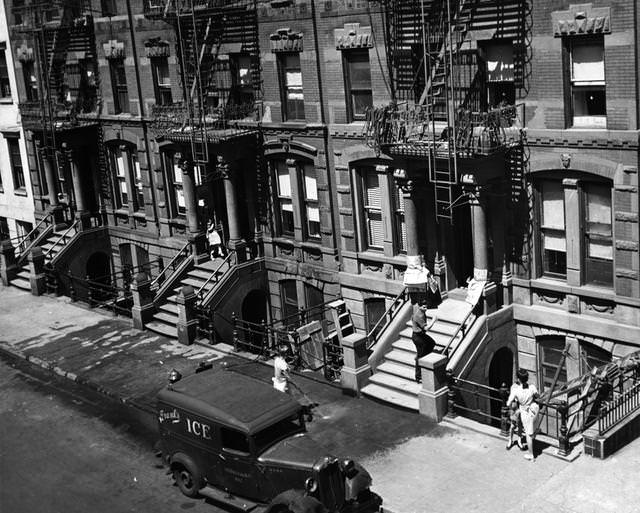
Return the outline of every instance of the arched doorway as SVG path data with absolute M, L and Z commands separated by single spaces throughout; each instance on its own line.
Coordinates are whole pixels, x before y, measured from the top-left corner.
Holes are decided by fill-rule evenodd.
M 245 297 L 242 304 L 242 319 L 250 323 L 257 325 L 268 321 L 267 300 L 267 296 L 264 291 L 255 289 L 248 293 Z M 251 329 L 245 336 L 245 342 L 250 346 L 246 349 L 257 353 L 262 351 L 264 338 L 258 329 Z
M 503 347 L 494 353 L 489 368 L 489 386 L 498 390 L 504 383 L 508 388 L 512 384 L 513 378 L 513 371 L 514 359 L 512 350 L 507 347 Z M 500 426 L 500 421 L 495 419 L 501 417 L 501 396 L 495 392 L 491 392 L 490 413 L 493 418 L 492 425 Z
M 112 284 L 111 281 L 111 267 L 108 255 L 102 252 L 96 252 L 90 256 L 86 263 L 86 267 L 85 274 L 87 278 L 89 287 L 93 300 L 102 301 L 106 299 Z

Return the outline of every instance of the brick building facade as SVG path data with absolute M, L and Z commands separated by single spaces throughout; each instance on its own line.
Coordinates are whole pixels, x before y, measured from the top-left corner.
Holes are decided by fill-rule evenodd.
M 213 221 L 229 250 L 238 255 L 236 286 L 207 296 L 226 316 L 234 312 L 253 321 L 281 319 L 335 299 L 343 299 L 356 330 L 371 335 L 381 316 L 401 300 L 405 287 L 425 291 L 416 279 L 423 262 L 438 281 L 443 298 L 461 308 L 469 279 L 482 290 L 474 312 L 475 340 L 462 341 L 453 368 L 478 382 L 494 385 L 510 380 L 517 365 L 530 370 L 543 391 L 560 366 L 563 381 L 582 374 L 591 365 L 637 351 L 640 334 L 638 187 L 638 13 L 632 0 L 554 1 L 462 2 L 438 34 L 439 2 L 291 1 L 179 2 L 71 2 L 57 13 L 30 2 L 13 2 L 12 43 L 18 77 L 29 62 L 46 62 L 47 98 L 66 105 L 44 114 L 22 107 L 37 218 L 66 209 L 87 228 L 94 245 L 74 245 L 56 264 L 62 273 L 92 276 L 143 271 L 168 278 L 170 265 L 187 272 L 175 255 L 190 254 L 192 267 L 204 262 L 207 221 Z M 404 326 L 408 309 L 398 308 L 373 350 L 373 367 L 380 366 Z M 45 17 L 44 30 L 33 30 L 36 12 Z M 62 26 L 71 35 L 62 47 L 57 32 Z M 21 83 L 20 96 L 28 101 L 27 84 Z M 570 357 L 561 363 L 557 355 L 567 348 Z M 426 72 L 425 55 L 434 62 Z

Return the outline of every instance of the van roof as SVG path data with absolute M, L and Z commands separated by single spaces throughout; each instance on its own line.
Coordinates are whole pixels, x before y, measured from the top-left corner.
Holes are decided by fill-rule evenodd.
M 236 372 L 221 370 L 217 371 L 211 370 L 189 376 L 160 391 L 158 395 L 159 401 L 199 414 L 225 426 L 237 429 L 247 434 L 253 434 L 281 419 L 294 414 L 300 410 L 301 405 L 289 395 L 278 391 L 264 382 Z

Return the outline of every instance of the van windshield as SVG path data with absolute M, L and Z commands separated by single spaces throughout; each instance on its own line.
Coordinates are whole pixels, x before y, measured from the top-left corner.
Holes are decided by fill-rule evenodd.
M 254 435 L 254 439 L 258 455 L 277 442 L 294 434 L 299 433 L 304 431 L 304 424 L 299 414 L 295 414 L 273 424 Z

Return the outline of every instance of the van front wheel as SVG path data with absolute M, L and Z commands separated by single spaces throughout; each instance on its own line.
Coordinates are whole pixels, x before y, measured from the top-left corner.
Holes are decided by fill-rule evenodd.
M 177 465 L 173 471 L 173 476 L 176 483 L 180 490 L 185 496 L 193 498 L 197 497 L 199 491 L 202 487 L 202 478 L 196 470 L 183 465 Z

